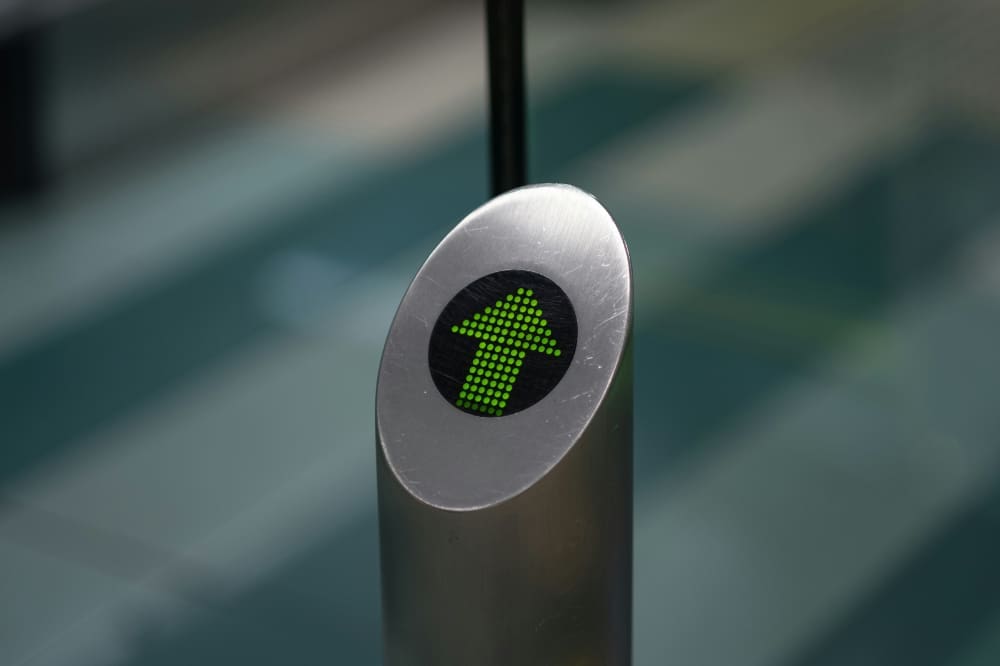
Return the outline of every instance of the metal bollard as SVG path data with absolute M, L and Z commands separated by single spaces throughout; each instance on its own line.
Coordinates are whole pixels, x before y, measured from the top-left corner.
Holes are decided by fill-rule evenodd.
M 627 248 L 609 213 L 591 196 L 565 184 L 520 188 L 494 198 L 465 218 L 436 248 L 415 277 L 399 306 L 384 348 L 377 388 L 377 455 L 385 662 L 389 666 L 627 666 L 631 660 L 632 510 L 632 280 Z

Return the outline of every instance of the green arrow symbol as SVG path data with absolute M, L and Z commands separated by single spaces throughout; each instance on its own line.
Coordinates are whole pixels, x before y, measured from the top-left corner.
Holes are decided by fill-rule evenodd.
M 451 327 L 451 332 L 480 340 L 456 402 L 459 407 L 501 417 L 514 387 L 524 359 L 529 352 L 558 357 L 562 354 L 531 289 L 519 288 L 512 293 L 464 321 Z

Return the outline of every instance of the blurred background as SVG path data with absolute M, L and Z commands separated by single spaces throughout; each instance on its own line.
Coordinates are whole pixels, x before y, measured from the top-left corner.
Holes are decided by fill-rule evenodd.
M 374 382 L 384 334 L 412 274 L 444 233 L 487 197 L 483 15 L 480 3 L 434 0 L 287 0 L 7 0 L 0 10 L 0 665 L 379 664 L 379 582 L 374 495 Z M 1000 664 L 1000 262 L 1000 3 L 983 0 L 698 0 L 558 3 L 539 0 L 527 7 L 531 181 L 568 181 L 595 193 L 615 215 L 632 250 L 637 288 L 635 664 L 702 666 L 982 666 Z

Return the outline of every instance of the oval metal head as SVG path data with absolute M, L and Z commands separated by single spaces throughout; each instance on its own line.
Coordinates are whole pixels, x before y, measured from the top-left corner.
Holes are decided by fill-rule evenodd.
M 569 185 L 544 185 L 522 188 L 497 197 L 470 214 L 439 244 L 415 277 L 399 307 L 388 336 L 379 373 L 377 395 L 377 436 L 389 469 L 408 492 L 431 506 L 452 510 L 474 510 L 504 501 L 531 487 L 570 451 L 596 412 L 621 365 L 631 328 L 632 286 L 627 248 L 610 215 L 593 197 Z

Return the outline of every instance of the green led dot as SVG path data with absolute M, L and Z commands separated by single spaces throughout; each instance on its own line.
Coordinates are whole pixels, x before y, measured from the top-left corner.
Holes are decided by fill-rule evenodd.
M 468 327 L 469 325 L 470 327 L 470 321 L 466 319 L 462 322 L 462 326 Z
M 523 295 L 525 292 L 524 288 L 518 288 L 517 290 L 517 294 L 519 295 Z
M 547 348 L 544 349 L 546 350 L 544 350 L 546 354 L 551 355 L 553 351 L 551 347 Z
M 537 323 L 541 325 L 543 327 L 547 326 L 547 322 L 545 319 L 541 319 L 540 321 L 534 323 Z
M 476 320 L 480 319 L 481 316 L 480 313 L 477 313 L 473 315 L 473 319 L 477 319 Z
M 480 349 L 476 351 L 475 356 L 478 357 L 482 357 L 483 353 L 484 352 Z
M 510 301 L 514 299 L 514 295 L 512 294 L 508 294 L 506 298 L 507 301 Z
M 498 406 L 502 409 L 506 407 L 506 401 L 502 400 L 500 402 L 499 400 Z
M 561 350 L 556 349 L 555 351 L 554 349 L 553 355 L 557 357 L 560 356 L 561 356 Z
M 521 359 L 525 358 L 525 354 L 522 350 L 520 353 L 519 351 L 519 356 Z M 517 364 L 520 365 L 520 363 Z
M 459 398 L 465 399 L 464 398 L 466 397 L 466 393 L 465 391 L 461 391 L 459 394 Z
M 463 390 L 469 390 L 470 386 L 467 382 L 463 384 Z
M 477 394 L 473 396 L 473 400 L 477 402 L 481 401 L 481 399 L 482 399 L 480 395 Z
M 520 306 L 519 310 L 521 313 L 525 313 L 527 310 L 528 309 L 523 306 Z
M 487 389 L 485 393 L 486 393 L 487 396 L 492 396 L 494 392 L 495 391 L 491 388 L 492 389 Z
M 511 372 L 515 377 L 519 374 L 520 363 L 522 362 L 518 361 L 518 367 L 513 368 Z
M 554 339 L 550 339 L 549 338 L 548 343 L 551 346 L 555 346 L 556 344 L 556 340 Z
M 498 409 L 496 412 L 496 416 L 501 416 L 503 415 L 503 411 Z
M 489 307 L 487 307 L 484 309 L 484 313 L 487 315 L 489 315 L 492 311 L 493 310 Z
M 476 374 L 481 376 L 485 373 L 484 372 L 483 368 L 480 367 L 475 370 Z
M 488 414 L 492 415 L 495 413 L 495 409 L 491 407 L 487 410 L 487 412 Z
M 486 344 L 486 349 L 490 351 L 492 351 L 494 348 L 495 347 L 491 344 Z
M 520 314 L 519 313 L 516 317 L 516 318 L 518 321 L 522 321 L 524 320 L 524 316 Z
M 538 305 L 538 301 L 534 299 L 533 298 L 530 302 L 530 305 L 534 307 L 537 307 Z

